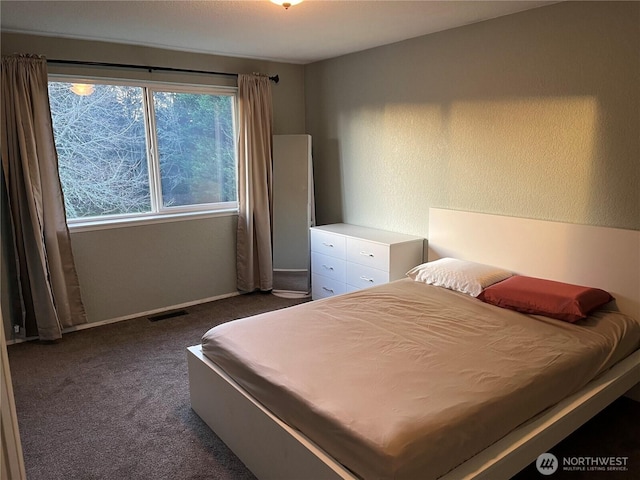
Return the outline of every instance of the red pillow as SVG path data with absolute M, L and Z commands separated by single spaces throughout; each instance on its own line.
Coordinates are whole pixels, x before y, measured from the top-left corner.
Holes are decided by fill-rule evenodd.
M 573 322 L 584 318 L 593 310 L 614 299 L 608 292 L 600 289 L 575 285 L 554 281 L 524 276 L 513 276 L 483 290 L 478 297 L 483 301 L 501 307 L 526 313 L 542 315 L 561 320 Z

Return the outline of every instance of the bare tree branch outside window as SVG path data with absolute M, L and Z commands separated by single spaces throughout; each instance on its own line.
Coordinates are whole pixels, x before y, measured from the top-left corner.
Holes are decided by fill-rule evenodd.
M 71 82 L 49 82 L 49 92 L 55 139 L 59 160 L 60 177 L 64 192 L 67 217 L 71 219 L 152 212 L 152 207 L 149 168 L 149 161 L 159 161 L 160 181 L 156 187 L 160 192 L 160 208 L 166 208 L 237 201 L 235 137 L 233 119 L 234 97 L 230 95 L 152 91 L 153 109 L 144 108 L 145 87 L 96 84 L 94 94 L 80 97 L 71 91 Z M 156 125 L 155 138 L 147 138 L 145 123 L 146 112 L 155 113 L 154 121 L 146 120 L 146 125 Z M 149 158 L 147 146 L 156 141 L 157 159 Z

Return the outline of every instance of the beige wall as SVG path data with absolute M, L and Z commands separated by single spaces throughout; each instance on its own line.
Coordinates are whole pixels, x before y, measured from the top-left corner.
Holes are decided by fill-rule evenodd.
M 87 315 L 90 321 L 108 320 L 232 293 L 236 291 L 235 237 L 237 220 L 236 215 L 214 218 L 72 233 L 72 244 Z
M 436 206 L 640 230 L 640 140 L 639 136 L 640 60 L 638 56 L 640 4 L 636 2 L 565 2 L 314 64 L 304 66 L 113 44 L 2 33 L 2 54 L 23 52 L 43 54 L 50 58 L 153 65 L 206 70 L 279 74 L 282 82 L 274 87 L 274 133 L 309 133 L 313 136 L 317 215 L 319 223 L 342 221 L 428 236 L 428 207 Z M 91 321 L 105 320 L 233 292 L 235 272 L 235 216 L 73 234 L 72 239 L 85 301 Z M 141 78 L 186 80 L 143 72 L 126 72 Z M 209 82 L 210 77 L 192 76 L 186 81 Z M 53 72 L 79 71 L 52 67 Z
M 235 249 L 236 215 L 211 218 L 86 232 L 72 232 L 72 241 L 83 297 L 90 322 L 108 320 L 229 294 L 235 292 Z M 304 68 L 299 65 L 173 51 L 127 45 L 2 33 L 2 54 L 21 53 L 36 53 L 54 59 L 149 65 L 188 69 L 242 73 L 260 72 L 280 76 L 280 82 L 273 87 L 274 133 L 296 134 L 305 132 L 304 96 Z M 184 75 L 128 70 L 113 70 L 52 66 L 49 73 L 74 73 L 82 75 L 119 76 L 149 80 L 179 81 L 192 83 L 229 82 L 229 78 L 198 75 Z M 3 299 L 3 312 L 7 310 Z
M 565 2 L 309 65 L 305 70 L 307 127 L 313 138 L 318 223 L 341 221 L 428 236 L 428 207 L 434 206 L 640 230 L 640 106 L 640 4 L 636 2 Z

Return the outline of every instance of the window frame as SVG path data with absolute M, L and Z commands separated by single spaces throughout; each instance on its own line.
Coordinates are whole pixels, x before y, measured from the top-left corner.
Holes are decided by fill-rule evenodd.
M 239 210 L 239 200 L 228 202 L 198 204 L 164 207 L 162 199 L 162 189 L 158 149 L 155 110 L 153 92 L 190 93 L 228 96 L 232 98 L 232 124 L 236 141 L 234 146 L 236 161 L 236 192 L 239 187 L 238 183 L 239 163 L 237 144 L 238 132 L 238 88 L 231 86 L 206 85 L 186 83 L 175 83 L 164 81 L 132 80 L 127 79 L 59 74 L 48 74 L 48 82 L 79 83 L 86 83 L 137 87 L 142 89 L 144 123 L 151 211 L 147 212 L 107 215 L 66 219 L 69 230 L 85 231 L 178 221 L 200 218 L 208 218 L 222 216 L 237 215 Z

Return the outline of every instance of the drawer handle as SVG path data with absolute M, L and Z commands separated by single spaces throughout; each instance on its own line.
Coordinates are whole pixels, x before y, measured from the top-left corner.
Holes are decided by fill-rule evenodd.
M 332 293 L 334 293 L 334 290 L 323 286 L 322 289 L 327 292 Z
M 323 245 L 330 248 L 332 248 L 335 246 L 332 243 L 322 242 Z
M 360 251 L 360 255 L 361 255 L 373 258 L 374 256 L 374 254 L 373 253 L 369 253 L 364 251 Z
M 334 267 L 325 265 L 324 263 L 322 266 L 322 267 L 327 270 L 332 271 L 334 270 Z
M 359 279 L 361 279 L 367 282 L 372 283 L 374 282 L 374 280 L 373 278 L 369 278 L 363 275 L 359 277 L 361 278 Z

